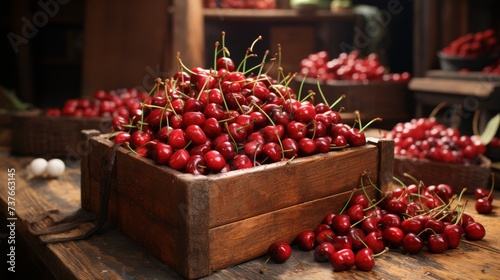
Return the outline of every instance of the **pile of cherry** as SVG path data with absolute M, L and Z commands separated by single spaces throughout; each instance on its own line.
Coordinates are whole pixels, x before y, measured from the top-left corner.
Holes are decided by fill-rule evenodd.
M 489 29 L 474 33 L 469 33 L 458 38 L 449 43 L 447 46 L 442 49 L 442 52 L 446 54 L 459 57 L 474 58 L 482 57 L 496 53 L 500 50 L 499 47 L 500 46 L 494 29 Z
M 388 139 L 393 139 L 395 144 L 395 154 L 398 155 L 413 158 L 424 158 L 437 161 L 451 163 L 463 163 L 472 161 L 479 155 L 485 154 L 486 148 L 478 136 L 461 135 L 457 129 L 448 127 L 442 124 L 438 123 L 436 119 L 432 118 L 415 118 L 408 122 L 400 123 L 396 124 L 384 137 Z
M 287 85 L 294 75 L 285 76 L 280 82 L 263 73 L 253 74 L 249 71 L 236 71 L 234 63 L 227 55 L 216 59 L 214 70 L 197 67 L 189 69 L 180 62 L 183 68 L 170 79 L 157 79 L 157 83 L 144 101 L 141 109 L 132 111 L 129 117 L 117 116 L 113 118 L 114 138 L 115 143 L 122 143 L 138 154 L 151 158 L 156 164 L 165 165 L 178 171 L 195 174 L 210 174 L 248 168 L 268 163 L 291 160 L 297 158 L 349 147 L 363 146 L 366 142 L 364 130 L 370 123 L 363 125 L 359 122 L 352 126 L 342 123 L 341 115 L 332 108 L 335 104 L 319 103 L 314 104 L 311 100 L 311 92 L 302 99 Z
M 377 54 L 372 53 L 362 59 L 358 51 L 353 51 L 349 53 L 341 53 L 337 58 L 331 59 L 326 51 L 321 51 L 309 55 L 300 62 L 300 75 L 306 77 L 318 79 L 323 82 L 342 80 L 360 82 L 376 81 L 397 82 L 406 82 L 410 80 L 411 76 L 408 72 L 398 73 L 387 73 L 387 69 L 381 63 Z
M 373 201 L 362 192 L 352 194 L 348 201 L 340 212 L 328 214 L 316 228 L 303 230 L 296 237 L 292 244 L 304 251 L 314 251 L 314 259 L 319 262 L 329 262 L 332 266 L 334 271 L 344 271 L 353 268 L 363 271 L 371 271 L 375 265 L 375 258 L 389 251 L 395 251 L 407 254 L 417 254 L 421 252 L 440 253 L 456 248 L 464 238 L 471 241 L 483 239 L 486 233 L 485 227 L 464 211 L 467 201 L 463 201 L 462 196 L 463 192 L 458 195 L 453 193 L 451 186 L 444 184 L 425 186 L 421 183 L 400 187 L 386 193 L 380 201 Z M 289 243 L 282 241 L 278 241 L 271 244 L 268 249 L 268 257 L 278 263 L 284 262 L 293 254 Z M 476 189 L 475 193 L 478 198 L 477 204 L 493 200 L 492 192 L 493 184 L 491 191 L 481 188 Z
M 70 99 L 66 100 L 62 108 L 50 108 L 46 110 L 45 115 L 50 116 L 62 116 L 85 117 L 111 117 L 120 116 L 128 118 L 133 110 L 140 110 L 142 107 L 141 102 L 147 97 L 147 92 L 141 91 L 132 87 L 131 89 L 120 89 L 108 91 L 100 90 L 95 92 L 93 98 L 86 98 Z

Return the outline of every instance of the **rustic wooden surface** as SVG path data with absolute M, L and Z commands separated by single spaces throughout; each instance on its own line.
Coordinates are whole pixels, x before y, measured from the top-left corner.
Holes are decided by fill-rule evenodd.
M 144 246 L 154 255 L 185 277 L 196 278 L 207 275 L 212 271 L 250 260 L 265 254 L 271 240 L 293 241 L 297 232 L 310 228 L 315 228 L 329 212 L 340 211 L 354 188 L 359 186 L 360 175 L 367 171 L 374 182 L 384 181 L 386 185 L 392 178 L 392 166 L 379 164 L 382 158 L 393 158 L 394 145 L 392 140 L 369 139 L 366 146 L 346 149 L 336 152 L 295 159 L 291 162 L 283 162 L 208 176 L 195 176 L 178 172 L 155 164 L 150 160 L 132 154 L 126 149 L 120 149 L 117 154 L 116 167 L 112 175 L 109 218 L 123 233 Z M 112 144 L 105 135 L 90 139 L 87 150 L 92 151 L 82 159 L 84 163 L 81 188 L 83 208 L 98 214 L 102 155 Z M 247 243 L 253 245 L 243 252 L 233 249 Z M 374 188 L 367 186 L 366 191 L 372 197 L 377 197 Z M 380 182 L 379 187 L 388 188 Z M 147 174 L 139 178 L 136 174 Z M 357 192 L 363 191 L 358 187 Z
M 5 216 L 7 212 L 7 182 L 7 168 L 16 168 L 16 238 L 19 243 L 26 243 L 32 254 L 37 256 L 46 267 L 44 269 L 51 272 L 57 279 L 181 279 L 178 275 L 152 256 L 144 249 L 127 238 L 115 226 L 107 224 L 100 233 L 85 241 L 69 242 L 60 244 L 40 245 L 39 238 L 30 234 L 27 229 L 27 220 L 47 210 L 57 208 L 68 213 L 80 208 L 80 173 L 79 162 L 70 163 L 66 173 L 60 179 L 27 179 L 25 168 L 32 158 L 28 157 L 13 157 L 4 151 L 0 153 L 0 212 Z M 482 241 L 470 242 L 462 242 L 458 249 L 450 250 L 443 254 L 431 254 L 426 252 L 416 255 L 406 255 L 396 251 L 389 252 L 377 258 L 375 270 L 368 272 L 361 272 L 355 269 L 345 272 L 334 272 L 328 263 L 316 263 L 311 252 L 294 251 L 291 258 L 284 264 L 268 263 L 264 274 L 258 274 L 262 264 L 265 260 L 264 256 L 242 264 L 215 272 L 204 279 L 327 279 L 338 278 L 361 279 L 496 279 L 500 272 L 500 243 L 498 239 L 500 229 L 498 205 L 491 215 L 478 215 L 473 209 L 473 203 L 469 203 L 466 210 L 478 221 L 485 225 L 488 234 Z M 31 266 L 17 267 L 17 271 L 33 271 L 33 275 L 42 276 Z M 87 230 L 93 225 L 89 223 L 68 234 L 77 234 Z M 245 250 L 244 246 L 233 250 Z M 496 197 L 500 197 L 500 193 L 496 192 Z

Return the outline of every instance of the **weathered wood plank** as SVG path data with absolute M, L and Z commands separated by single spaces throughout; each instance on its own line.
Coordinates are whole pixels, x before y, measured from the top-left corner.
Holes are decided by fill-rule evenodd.
M 60 279 L 182 279 L 179 275 L 156 259 L 141 246 L 124 236 L 114 225 L 108 224 L 100 233 L 85 241 L 40 246 L 37 238 L 32 236 L 27 230 L 26 223 L 28 219 L 49 209 L 57 208 L 65 212 L 70 212 L 79 208 L 79 188 L 80 172 L 78 168 L 70 168 L 60 179 L 54 180 L 35 179 L 28 181 L 24 169 L 31 159 L 26 157 L 13 157 L 4 152 L 0 156 L 0 182 L 5 182 L 7 177 L 7 168 L 16 168 L 17 232 L 17 240 L 26 242 L 34 255 L 40 257 L 50 271 Z M 497 237 L 500 233 L 499 207 L 495 203 L 493 214 L 485 215 L 476 214 L 474 208 L 474 200 L 468 195 L 469 201 L 466 211 L 486 226 L 487 234 L 483 240 L 474 242 L 462 242 L 458 248 L 442 254 L 433 254 L 426 252 L 415 255 L 406 255 L 396 251 L 391 251 L 376 259 L 376 268 L 370 272 L 361 272 L 355 269 L 345 272 L 334 272 L 328 263 L 318 263 L 313 260 L 312 252 L 302 252 L 295 247 L 291 258 L 284 264 L 268 263 L 264 274 L 259 273 L 262 264 L 267 258 L 263 256 L 242 264 L 217 271 L 203 279 L 327 279 L 338 278 L 363 279 L 496 279 L 500 272 L 500 243 Z M 0 184 L 0 211 L 5 214 L 7 197 L 6 184 Z M 86 224 L 70 234 L 83 233 L 93 225 Z M 17 269 L 33 270 L 32 266 Z M 495 197 L 500 197 L 500 192 L 495 192 Z M 239 247 L 234 250 L 243 250 L 248 249 Z

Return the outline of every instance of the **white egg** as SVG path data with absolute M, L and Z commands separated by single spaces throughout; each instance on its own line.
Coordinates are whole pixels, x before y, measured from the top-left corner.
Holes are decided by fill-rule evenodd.
M 47 165 L 46 172 L 49 177 L 58 177 L 62 175 L 64 173 L 65 169 L 65 165 L 63 161 L 59 159 L 55 158 L 50 160 L 49 160 Z
M 44 175 L 46 171 L 48 164 L 47 160 L 46 160 L 42 158 L 37 158 L 33 160 L 32 160 L 28 167 L 28 171 L 30 172 L 32 176 L 36 177 Z

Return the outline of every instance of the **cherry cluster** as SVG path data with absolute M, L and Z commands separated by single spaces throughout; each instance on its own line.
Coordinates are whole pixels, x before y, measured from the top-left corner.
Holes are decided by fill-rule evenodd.
M 372 53 L 362 59 L 358 51 L 353 51 L 349 53 L 342 53 L 336 58 L 330 60 L 329 55 L 326 51 L 320 51 L 309 55 L 300 62 L 300 75 L 307 77 L 318 79 L 323 82 L 342 80 L 360 82 L 376 81 L 399 82 L 406 82 L 410 80 L 411 76 L 408 72 L 398 73 L 387 73 L 387 69 L 381 63 L 377 54 Z
M 497 59 L 495 62 L 490 65 L 484 67 L 482 70 L 483 73 L 490 74 L 499 75 L 500 73 L 500 59 Z
M 283 76 L 280 82 L 261 71 L 264 63 L 259 64 L 260 69 L 258 74 L 253 74 L 252 69 L 245 71 L 235 70 L 235 64 L 229 56 L 220 56 L 214 60 L 214 70 L 197 67 L 190 69 L 186 67 L 178 57 L 181 68 L 171 79 L 156 79 L 157 83 L 144 101 L 140 110 L 134 110 L 130 117 L 117 116 L 113 119 L 114 139 L 115 143 L 122 143 L 138 154 L 151 158 L 156 164 L 165 165 L 178 171 L 195 174 L 208 174 L 248 168 L 263 164 L 289 160 L 300 157 L 329 152 L 333 150 L 364 145 L 366 141 L 364 130 L 371 122 L 362 127 L 360 119 L 353 127 L 343 123 L 340 113 L 331 108 L 336 104 L 318 103 L 314 104 L 311 98 L 313 91 L 303 98 L 287 85 L 293 79 L 293 75 Z
M 483 225 L 475 220 L 472 216 L 464 212 L 466 202 L 462 201 L 462 193 L 458 196 L 453 193 L 452 187 L 446 184 L 433 185 L 426 187 L 422 183 L 405 186 L 400 182 L 402 186 L 386 193 L 380 201 L 373 201 L 363 192 L 353 192 L 350 199 L 339 213 L 329 213 L 315 229 L 307 229 L 300 232 L 293 242 L 300 250 L 309 251 L 314 250 L 314 259 L 319 262 L 329 262 L 332 266 L 334 271 L 344 271 L 353 268 L 363 271 L 369 271 L 374 268 L 376 257 L 388 251 L 396 251 L 406 254 L 417 254 L 421 252 L 442 253 L 448 250 L 457 248 L 463 238 L 470 240 L 480 240 L 484 238 L 486 231 Z M 268 252 L 269 257 L 283 263 L 291 254 L 292 248 L 280 241 L 270 245 Z
M 481 187 L 475 188 L 474 193 L 476 199 L 475 207 L 476 211 L 480 214 L 488 214 L 492 212 L 493 208 L 493 204 L 494 197 L 493 193 L 494 187 L 494 176 L 492 176 L 492 184 L 490 189 L 489 190 L 485 188 Z
M 121 89 L 109 91 L 99 90 L 95 92 L 93 98 L 85 99 L 86 98 L 74 99 L 70 99 L 66 100 L 62 108 L 48 108 L 45 113 L 48 116 L 62 116 L 85 117 L 111 117 L 120 116 L 128 118 L 133 110 L 141 109 L 141 102 L 147 97 L 147 92 L 141 91 L 134 88 L 129 89 Z
M 482 57 L 493 54 L 497 53 L 499 50 L 498 38 L 494 29 L 489 29 L 474 33 L 469 33 L 458 38 L 454 40 L 448 45 L 442 49 L 442 53 L 454 56 L 462 57 L 475 58 Z
M 486 147 L 477 136 L 461 135 L 457 129 L 448 127 L 437 122 L 435 118 L 431 117 L 429 118 L 416 118 L 406 122 L 396 124 L 384 137 L 389 139 L 393 139 L 395 144 L 395 154 L 398 155 L 413 158 L 424 158 L 437 161 L 451 163 L 463 163 L 472 161 L 479 155 L 485 153 Z

